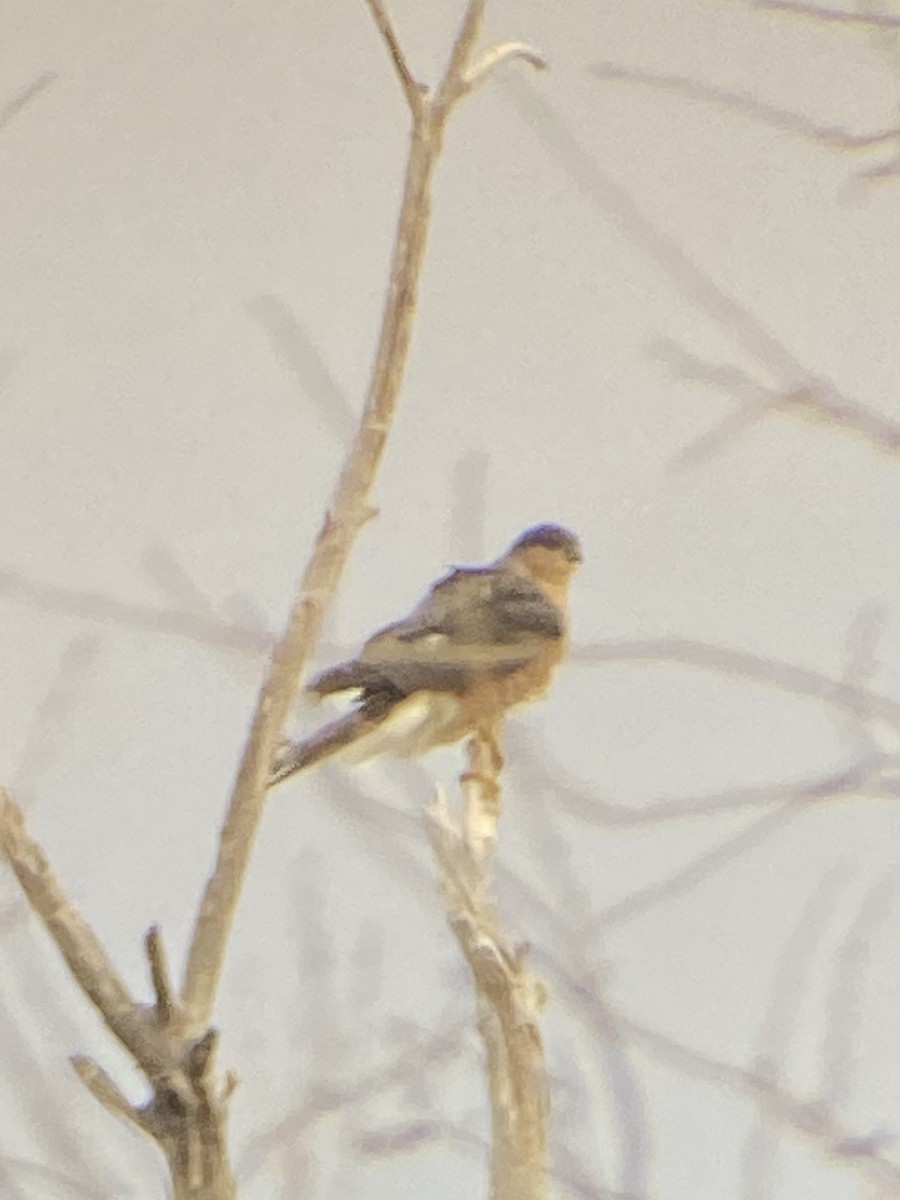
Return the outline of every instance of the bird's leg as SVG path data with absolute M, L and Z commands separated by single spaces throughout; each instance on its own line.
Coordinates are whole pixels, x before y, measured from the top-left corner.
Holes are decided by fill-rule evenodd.
M 482 789 L 486 799 L 499 807 L 499 786 L 497 779 L 504 764 L 504 760 L 499 743 L 496 724 L 477 727 L 473 732 L 468 745 L 468 760 L 467 767 L 461 778 L 463 783 L 474 783 Z
M 499 748 L 495 726 L 486 726 L 475 729 L 467 745 L 467 768 L 462 775 L 461 781 L 465 804 L 464 826 L 470 851 L 477 861 L 485 861 L 495 843 L 501 807 L 501 793 L 498 781 L 498 774 L 503 762 Z
M 477 733 L 484 745 L 485 753 L 490 756 L 490 774 L 494 778 L 500 775 L 504 765 L 504 759 L 499 740 L 499 724 L 495 724 L 479 729 Z
M 492 724 L 478 727 L 474 730 L 468 744 L 468 766 L 463 778 L 473 778 L 496 789 L 496 780 L 505 765 L 498 737 L 498 725 Z

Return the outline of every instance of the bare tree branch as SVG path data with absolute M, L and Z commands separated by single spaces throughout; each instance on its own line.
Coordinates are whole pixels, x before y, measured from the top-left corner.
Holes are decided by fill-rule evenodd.
M 466 78 L 466 86 L 469 91 L 474 89 L 499 66 L 515 59 L 524 61 L 537 70 L 546 70 L 548 65 L 546 58 L 535 48 L 524 42 L 512 41 L 497 45 L 485 52 L 469 71 Z
M 858 1071 L 863 1052 L 859 1044 L 866 1027 L 865 994 L 872 975 L 871 953 L 873 945 L 886 926 L 896 903 L 896 880 L 892 870 L 867 887 L 833 959 L 829 994 L 825 1009 L 825 1027 L 821 1048 L 822 1060 L 820 1094 L 823 1101 L 831 1110 L 852 1104 Z
M 660 1061 L 685 1072 L 688 1076 L 705 1081 L 740 1097 L 756 1099 L 764 1107 L 767 1119 L 790 1131 L 837 1163 L 858 1174 L 886 1196 L 900 1196 L 900 1166 L 880 1155 L 877 1138 L 859 1137 L 856 1132 L 841 1123 L 835 1114 L 822 1105 L 796 1097 L 756 1070 L 725 1062 L 686 1045 L 660 1031 L 619 1013 L 616 1017 L 618 1026 L 633 1045 L 645 1050 Z
M 900 16 L 886 13 L 855 11 L 844 10 L 804 3 L 799 0 L 753 0 L 751 7 L 757 9 L 781 12 L 808 17 L 827 23 L 837 23 L 873 29 L 900 29 Z
M 172 636 L 217 649 L 235 651 L 244 656 L 260 656 L 271 651 L 272 639 L 265 635 L 219 618 L 188 611 L 120 601 L 98 593 L 84 592 L 33 579 L 19 572 L 0 569 L 0 596 L 21 603 L 33 605 L 43 611 L 63 614 L 102 624 L 115 623 L 165 636 Z
M 53 71 L 46 71 L 23 89 L 15 96 L 0 107 L 0 130 L 6 127 L 18 113 L 19 113 L 37 96 L 57 80 L 57 73 Z
M 168 1158 L 175 1200 L 232 1200 L 236 1193 L 226 1148 L 227 1107 L 234 1080 L 216 1081 L 214 1066 L 218 1035 L 209 1025 L 233 920 L 264 807 L 270 768 L 276 743 L 356 536 L 372 514 L 369 498 L 388 438 L 407 361 L 430 216 L 432 180 L 448 120 L 457 102 L 496 66 L 512 57 L 540 58 L 520 43 L 505 43 L 487 52 L 472 71 L 472 60 L 487 0 L 469 0 L 445 71 L 433 97 L 416 85 L 380 0 L 367 0 L 402 84 L 413 116 L 413 130 L 379 343 L 365 405 L 283 633 L 274 648 L 269 674 L 262 687 L 219 840 L 217 860 L 200 903 L 184 972 L 180 1005 L 174 999 L 159 932 L 152 928 L 146 942 L 156 1004 L 140 1005 L 130 996 L 95 935 L 63 893 L 40 846 L 26 832 L 23 815 L 7 793 L 0 791 L 0 849 L 17 875 L 25 895 L 55 941 L 76 980 L 152 1083 L 153 1095 L 146 1107 L 134 1111 L 101 1069 L 84 1058 L 74 1060 L 80 1078 L 101 1102 L 154 1136 Z M 485 982 L 493 978 L 491 1003 L 508 1084 L 513 1089 L 517 1119 L 523 1121 L 531 1108 L 540 1114 L 509 1133 L 509 1152 L 502 1162 L 511 1179 L 539 1164 L 542 1181 L 546 1174 L 543 1090 L 532 1086 L 526 1050 L 537 1038 L 526 1018 L 527 976 L 518 959 L 499 948 L 495 965 L 472 943 Z M 210 612 L 203 610 L 191 620 L 209 625 Z M 474 807 L 468 816 L 474 831 Z
M 548 1102 L 542 1043 L 537 1017 L 543 998 L 542 990 L 526 968 L 523 950 L 512 948 L 503 934 L 493 899 L 493 861 L 501 799 L 497 779 L 500 761 L 492 732 L 476 734 L 469 742 L 467 770 L 462 779 L 465 813 L 461 824 L 455 822 L 441 796 L 428 812 L 428 833 L 439 866 L 441 886 L 451 926 L 469 966 L 476 990 L 479 1029 L 486 1055 L 492 1115 L 491 1200 L 542 1200 L 547 1194 L 547 1130 Z
M 831 381 L 812 372 L 752 310 L 720 285 L 677 241 L 648 218 L 629 194 L 575 138 L 564 120 L 531 89 L 516 85 L 513 94 L 547 148 L 573 181 L 663 270 L 688 301 L 722 327 L 771 377 L 771 384 L 755 381 L 757 388 L 772 389 L 759 408 L 727 422 L 725 433 L 730 434 L 775 408 L 805 413 L 858 433 L 880 449 L 894 454 L 900 447 L 900 428 L 842 393 Z M 720 444 L 722 433 L 710 435 L 694 453 L 708 455 L 710 448 Z
M 146 935 L 145 948 L 150 968 L 155 998 L 155 1007 L 157 1022 L 164 1028 L 169 1025 L 174 1009 L 173 989 L 160 929 L 153 925 Z
M 446 119 L 446 115 L 467 90 L 467 76 L 476 45 L 483 23 L 487 0 L 468 0 L 467 7 L 445 69 L 444 74 L 436 90 L 433 106 L 436 114 Z
M 282 297 L 274 294 L 262 294 L 249 301 L 245 307 L 264 329 L 276 354 L 286 363 L 335 436 L 346 442 L 355 432 L 358 416 L 338 383 L 309 331 L 294 315 Z
M 381 0 L 365 0 L 387 48 L 411 112 L 416 119 L 423 111 L 425 87 L 417 82 L 413 77 L 391 22 Z
M 715 281 L 682 247 L 676 239 L 660 228 L 643 212 L 626 189 L 615 180 L 573 134 L 566 121 L 534 89 L 514 79 L 510 93 L 549 153 L 583 193 L 602 209 L 632 243 L 643 250 L 661 269 L 689 301 L 728 331 L 745 351 L 766 368 L 779 380 L 791 379 L 793 387 L 807 380 L 811 374 L 759 317 Z
M 900 728 L 900 702 L 851 681 L 836 680 L 820 672 L 747 652 L 684 638 L 662 638 L 624 642 L 598 643 L 577 647 L 572 656 L 573 661 L 589 665 L 626 661 L 644 661 L 677 662 L 727 675 L 757 680 L 796 695 L 808 696 L 849 711 L 880 719 L 896 728 Z
M 232 1085 L 219 1086 L 212 1077 L 212 1053 L 216 1036 L 210 1032 L 197 1041 L 173 1039 L 159 1023 L 156 1009 L 139 1004 L 130 996 L 96 936 L 62 890 L 40 846 L 26 831 L 22 812 L 7 793 L 0 788 L 0 851 L 16 874 L 26 898 L 56 944 L 78 985 L 99 1011 L 108 1028 L 128 1050 L 153 1087 L 152 1099 L 147 1106 L 134 1112 L 109 1079 L 87 1059 L 75 1059 L 72 1064 L 87 1087 L 102 1104 L 137 1124 L 157 1141 L 168 1158 L 176 1200 L 233 1200 L 236 1194 L 225 1143 L 227 1104 Z
M 735 365 L 710 363 L 694 355 L 675 343 L 663 339 L 657 344 L 659 356 L 670 363 L 673 370 L 681 378 L 706 383 L 742 400 L 742 408 L 730 414 L 683 449 L 675 460 L 676 465 L 693 464 L 707 460 L 736 436 L 774 412 L 786 412 L 813 420 L 860 437 L 876 450 L 888 454 L 900 454 L 900 424 L 841 394 L 828 380 L 812 377 L 804 384 L 790 391 L 770 387 Z
M 147 1130 L 141 1118 L 140 1112 L 133 1107 L 111 1078 L 93 1059 L 78 1054 L 70 1059 L 71 1064 L 86 1088 L 108 1111 L 124 1119 L 146 1134 Z
M 79 692 L 95 668 L 103 642 L 99 633 L 91 632 L 74 636 L 63 651 L 55 679 L 39 704 L 28 731 L 15 778 L 26 787 L 32 787 L 38 778 L 56 763 L 60 740 L 66 730 L 76 705 Z
M 896 127 L 867 134 L 858 134 L 841 127 L 823 125 L 804 116 L 766 103 L 749 93 L 736 92 L 682 76 L 645 71 L 609 62 L 602 62 L 589 67 L 591 75 L 605 82 L 624 82 L 727 108 L 777 129 L 791 133 L 808 140 L 824 144 L 833 149 L 846 150 L 868 149 L 898 140 L 900 130 Z
M 413 127 L 403 195 L 390 272 L 389 289 L 372 377 L 356 437 L 350 448 L 284 633 L 274 651 L 270 673 L 262 688 L 220 838 L 217 861 L 202 899 L 189 952 L 182 990 L 184 1031 L 195 1036 L 208 1025 L 224 960 L 229 933 L 264 807 L 269 768 L 303 669 L 311 653 L 355 538 L 372 513 L 368 499 L 384 452 L 406 366 L 430 216 L 432 176 L 442 147 L 446 123 L 457 100 L 465 93 L 464 82 L 483 17 L 485 0 L 470 0 L 434 99 L 416 86 L 380 0 L 367 0 L 400 78 L 412 112 Z
M 93 931 L 63 891 L 41 847 L 27 832 L 22 811 L 5 790 L 0 787 L 0 851 L 16 875 L 26 898 L 56 944 L 78 985 L 98 1010 L 111 1031 L 148 1073 L 158 1076 L 173 1068 L 175 1058 L 163 1035 L 154 1033 L 141 1009 L 132 998 Z

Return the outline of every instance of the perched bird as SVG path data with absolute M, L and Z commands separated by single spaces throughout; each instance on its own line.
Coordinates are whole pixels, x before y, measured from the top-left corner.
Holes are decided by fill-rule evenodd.
M 458 740 L 478 729 L 489 730 L 510 708 L 543 695 L 564 652 L 567 632 L 567 598 L 569 581 L 582 556 L 578 539 L 564 528 L 547 523 L 527 529 L 498 560 L 486 566 L 454 569 L 434 585 L 408 617 L 379 630 L 366 642 L 356 658 L 325 670 L 311 681 L 309 690 L 319 696 L 352 691 L 356 692 L 353 709 L 303 741 L 287 745 L 276 758 L 269 780 L 270 786 L 337 752 L 357 763 L 387 752 L 408 758 Z

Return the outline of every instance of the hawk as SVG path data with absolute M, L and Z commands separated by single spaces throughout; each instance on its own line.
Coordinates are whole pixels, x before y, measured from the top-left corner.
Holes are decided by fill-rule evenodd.
M 410 758 L 461 739 L 477 730 L 489 731 L 511 708 L 544 695 L 566 646 L 568 590 L 571 576 L 583 557 L 576 535 L 557 525 L 544 523 L 525 530 L 499 559 L 485 566 L 456 568 L 437 582 L 408 616 L 379 630 L 367 640 L 355 658 L 324 670 L 310 682 L 309 690 L 317 696 L 354 692 L 352 709 L 304 740 L 286 746 L 275 759 L 268 786 L 337 753 L 355 763 L 388 753 Z

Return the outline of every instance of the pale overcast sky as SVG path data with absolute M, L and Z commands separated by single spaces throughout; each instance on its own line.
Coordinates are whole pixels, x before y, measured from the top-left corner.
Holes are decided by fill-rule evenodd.
M 447 564 L 492 557 L 525 525 L 554 519 L 579 531 L 586 556 L 573 593 L 575 651 L 548 700 L 510 723 L 501 898 L 514 938 L 527 941 L 550 992 L 546 1021 L 559 1195 L 600 1197 L 603 1186 L 645 1200 L 862 1198 L 878 1165 L 853 1155 L 841 1163 L 782 1124 L 762 1133 L 752 1099 L 704 1079 L 632 1029 L 615 1040 L 610 1010 L 712 1060 L 749 1068 L 769 1056 L 786 1091 L 828 1105 L 841 1127 L 890 1159 L 898 1109 L 898 811 L 883 783 L 828 802 L 781 805 L 787 793 L 896 750 L 898 719 L 860 722 L 811 693 L 852 677 L 900 707 L 900 460 L 864 438 L 794 413 L 771 414 L 694 458 L 684 452 L 760 395 L 683 377 L 677 354 L 748 376 L 777 395 L 813 381 L 886 420 L 900 420 L 900 180 L 862 178 L 891 157 L 893 145 L 837 151 L 793 125 L 665 87 L 598 78 L 598 63 L 740 93 L 820 127 L 877 134 L 897 119 L 898 44 L 846 21 L 823 24 L 729 0 L 495 0 L 490 35 L 530 40 L 550 59 L 546 75 L 513 65 L 456 114 L 437 178 L 433 229 L 407 385 L 375 497 L 381 515 L 363 531 L 328 626 L 323 662 L 408 608 Z M 284 618 L 365 389 L 381 310 L 409 121 L 363 0 L 159 0 L 154 5 L 9 0 L 0 22 L 0 107 L 53 73 L 0 131 L 0 421 L 0 777 L 14 789 L 62 878 L 135 989 L 147 993 L 140 939 L 159 920 L 179 965 L 251 710 L 268 637 Z M 442 1052 L 439 1032 L 471 1024 L 471 996 L 440 906 L 419 815 L 439 779 L 451 792 L 461 753 L 449 749 L 414 767 L 321 771 L 273 795 L 236 928 L 219 1010 L 223 1065 L 240 1073 L 232 1130 L 243 1197 L 458 1197 L 482 1192 L 487 1114 L 473 1035 Z M 142 1093 L 3 879 L 0 1200 L 165 1196 L 165 1176 L 153 1149 L 113 1122 L 69 1075 L 66 1056 L 89 1049 Z M 435 78 L 462 0 L 390 3 L 416 74 Z M 714 872 L 678 873 L 761 819 L 769 821 Z M 711 815 L 641 823 L 642 812 L 734 794 Z M 800 669 L 787 692 L 771 686 L 776 663 Z M 735 652 L 699 670 L 700 644 Z M 394 1136 L 414 1152 L 374 1153 Z

